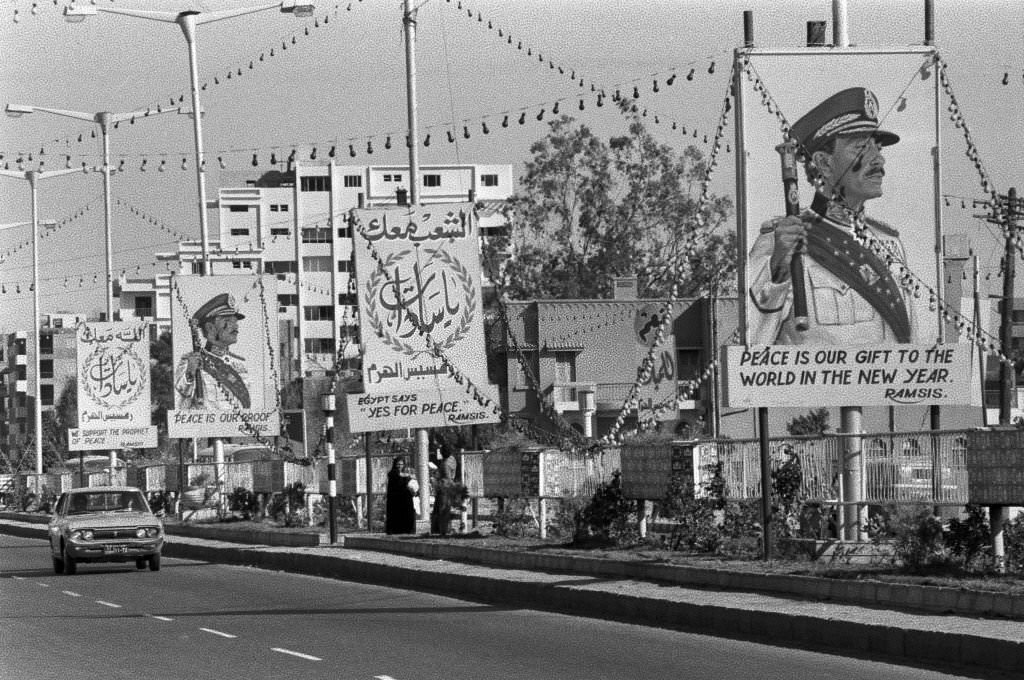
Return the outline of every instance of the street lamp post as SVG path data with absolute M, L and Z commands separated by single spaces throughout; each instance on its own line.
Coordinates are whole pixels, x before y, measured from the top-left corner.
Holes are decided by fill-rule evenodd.
M 253 7 L 204 12 L 193 10 L 178 12 L 128 9 L 111 7 L 85 6 L 81 7 L 68 6 L 63 10 L 66 21 L 76 23 L 102 12 L 177 24 L 181 28 L 188 46 L 192 111 L 202 111 L 199 100 L 198 59 L 196 45 L 196 27 L 200 25 L 239 16 L 277 8 L 286 13 L 290 13 L 297 17 L 307 17 L 312 15 L 313 5 L 286 5 L 282 1 Z M 202 136 L 201 115 L 193 115 L 195 155 L 202 254 L 202 274 L 208 276 L 210 267 L 209 256 L 209 233 L 206 206 L 205 166 Z
M 103 112 L 91 113 L 26 105 L 8 104 L 5 109 L 8 116 L 15 117 L 39 112 L 94 122 L 99 125 L 101 131 L 103 150 L 102 170 L 104 182 L 104 216 L 106 272 L 106 318 L 108 322 L 114 320 L 113 299 L 113 275 L 111 225 L 112 221 L 111 192 L 111 165 L 109 136 L 110 126 L 122 122 L 157 114 L 175 112 L 183 113 L 180 107 L 176 108 L 152 110 L 143 110 L 120 113 Z
M 34 382 L 35 396 L 34 421 L 36 464 L 36 474 L 43 474 L 42 437 L 42 427 L 41 412 L 42 408 L 40 370 L 40 324 L 38 258 L 38 234 L 40 223 L 38 216 L 38 184 L 41 180 L 83 171 L 77 168 L 48 171 L 32 170 L 24 171 L 0 170 L 0 176 L 27 180 L 30 186 L 31 196 L 32 262 L 33 315 L 32 322 L 35 335 L 34 368 Z

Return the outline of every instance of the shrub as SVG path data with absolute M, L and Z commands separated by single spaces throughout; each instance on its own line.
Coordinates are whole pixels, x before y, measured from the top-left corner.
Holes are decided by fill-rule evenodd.
M 229 512 L 240 512 L 244 520 L 251 520 L 257 517 L 260 509 L 258 497 L 254 492 L 243 487 L 236 487 L 228 496 L 227 500 Z
M 557 503 L 553 513 L 549 514 L 548 527 L 548 536 L 570 542 L 574 541 L 577 534 L 583 532 L 583 510 L 588 502 L 583 499 L 579 498 L 552 499 Z
M 875 534 L 875 541 L 889 540 L 893 547 L 893 562 L 911 571 L 919 571 L 931 566 L 947 565 L 951 562 L 945 547 L 943 526 L 941 520 L 935 517 L 930 506 L 922 505 L 890 506 L 879 519 L 879 529 Z
M 980 505 L 968 504 L 965 509 L 967 517 L 963 520 L 952 518 L 944 535 L 945 544 L 951 555 L 960 566 L 969 571 L 986 571 L 991 565 L 990 549 L 991 543 L 991 533 L 985 509 Z
M 668 540 L 670 549 L 678 551 L 682 546 L 689 550 L 704 552 L 714 552 L 722 539 L 716 511 L 724 507 L 725 503 L 721 496 L 723 488 L 714 481 L 721 478 L 719 463 L 711 482 L 705 485 L 705 493 L 698 496 L 692 481 L 680 475 L 672 475 L 664 497 L 659 505 L 659 514 L 675 522 Z
M 274 494 L 268 506 L 268 513 L 274 520 L 282 523 L 287 527 L 309 526 L 310 519 L 305 507 L 305 487 L 300 481 L 289 485 L 280 494 Z
M 597 489 L 590 502 L 581 512 L 581 526 L 586 532 L 586 537 L 604 544 L 623 546 L 634 545 L 639 541 L 639 533 L 637 525 L 637 514 L 634 510 L 634 503 L 622 495 L 619 471 L 614 471 L 612 481 L 604 483 Z M 577 543 L 581 537 L 579 533 L 574 537 Z
M 494 514 L 494 532 L 499 535 L 509 537 L 518 538 L 536 536 L 540 535 L 536 518 L 530 505 L 530 499 L 521 497 L 513 497 L 505 500 L 502 509 Z
M 1024 571 L 1024 512 L 1017 515 L 1013 520 L 1004 523 L 1004 545 L 1007 570 L 1020 573 Z

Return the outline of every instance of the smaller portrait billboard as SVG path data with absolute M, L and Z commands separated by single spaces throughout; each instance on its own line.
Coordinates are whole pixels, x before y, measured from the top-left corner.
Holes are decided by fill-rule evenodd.
M 271 276 L 187 276 L 172 278 L 171 294 L 174 371 L 174 410 L 168 411 L 168 433 L 173 438 L 278 436 L 280 430 L 280 416 L 278 407 L 277 332 L 276 314 L 270 304 L 276 303 L 276 279 Z
M 77 326 L 77 428 L 69 428 L 68 437 L 69 449 L 73 451 L 104 450 L 131 448 L 152 448 L 157 446 L 157 428 L 151 424 L 151 393 L 148 324 L 144 322 L 95 323 L 87 322 Z

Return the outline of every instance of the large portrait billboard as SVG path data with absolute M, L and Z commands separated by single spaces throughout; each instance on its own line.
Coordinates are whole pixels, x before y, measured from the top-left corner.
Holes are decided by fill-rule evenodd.
M 279 432 L 277 353 L 276 292 L 276 279 L 271 276 L 174 276 L 171 291 L 175 408 L 168 412 L 168 433 L 175 438 L 277 436 Z
M 362 350 L 364 393 L 348 395 L 349 428 L 353 432 L 479 424 L 500 421 L 498 390 L 488 382 L 484 336 L 478 237 L 472 203 L 456 203 L 409 207 L 353 210 L 355 257 Z M 435 350 L 439 351 L 455 371 L 449 370 Z
M 78 428 L 69 428 L 68 444 L 71 451 L 128 449 L 157 447 L 157 428 L 151 424 L 151 393 L 148 324 L 144 322 L 86 322 L 78 325 L 76 331 Z
M 791 363 L 773 365 L 774 370 L 799 371 L 798 358 L 828 357 L 830 347 L 884 350 L 859 356 L 876 358 L 856 368 L 874 376 L 904 376 L 903 370 L 941 368 L 942 384 L 926 384 L 918 394 L 883 389 L 842 395 L 847 385 L 827 382 L 803 385 L 794 402 L 769 393 L 761 383 L 753 392 L 739 375 L 751 366 L 740 363 L 741 349 L 727 355 L 737 360 L 727 367 L 729 405 L 788 405 L 845 404 L 968 403 L 970 371 L 971 352 L 928 353 L 940 339 L 940 318 L 933 298 L 942 291 L 937 246 L 941 241 L 939 198 L 937 80 L 930 47 L 881 52 L 864 50 L 751 51 L 739 84 L 737 103 L 739 205 L 738 240 L 747 256 L 740 282 L 746 348 L 768 348 L 768 356 Z M 926 364 L 923 357 L 969 362 L 966 367 Z M 776 346 L 795 346 L 807 351 L 773 351 Z M 822 370 L 848 369 L 822 360 Z M 883 359 L 902 356 L 898 366 Z M 918 356 L 921 363 L 906 363 L 908 356 Z M 884 352 L 900 346 L 905 353 Z

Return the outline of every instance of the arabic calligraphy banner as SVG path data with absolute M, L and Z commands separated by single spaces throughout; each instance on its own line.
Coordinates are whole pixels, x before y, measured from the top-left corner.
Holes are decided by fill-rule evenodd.
M 349 395 L 349 415 L 351 432 L 500 422 L 496 407 L 481 405 L 445 368 L 427 345 L 427 336 L 478 391 L 498 403 L 496 387 L 488 383 L 481 294 L 481 279 L 477 227 L 471 202 L 422 206 L 353 210 L 357 234 L 355 258 L 365 394 L 391 397 L 393 401 L 368 404 L 363 395 Z
M 171 287 L 172 304 L 171 315 L 173 341 L 175 410 L 168 411 L 168 434 L 172 438 L 277 436 L 281 430 L 277 398 L 278 380 L 274 367 L 277 361 L 276 280 L 273 276 L 241 275 L 237 276 L 174 276 Z
M 78 428 L 69 428 L 69 449 L 73 451 L 106 450 L 129 448 L 152 448 L 157 446 L 157 428 L 151 424 L 150 356 L 147 323 L 132 322 L 108 323 L 80 323 L 77 328 L 77 384 Z

